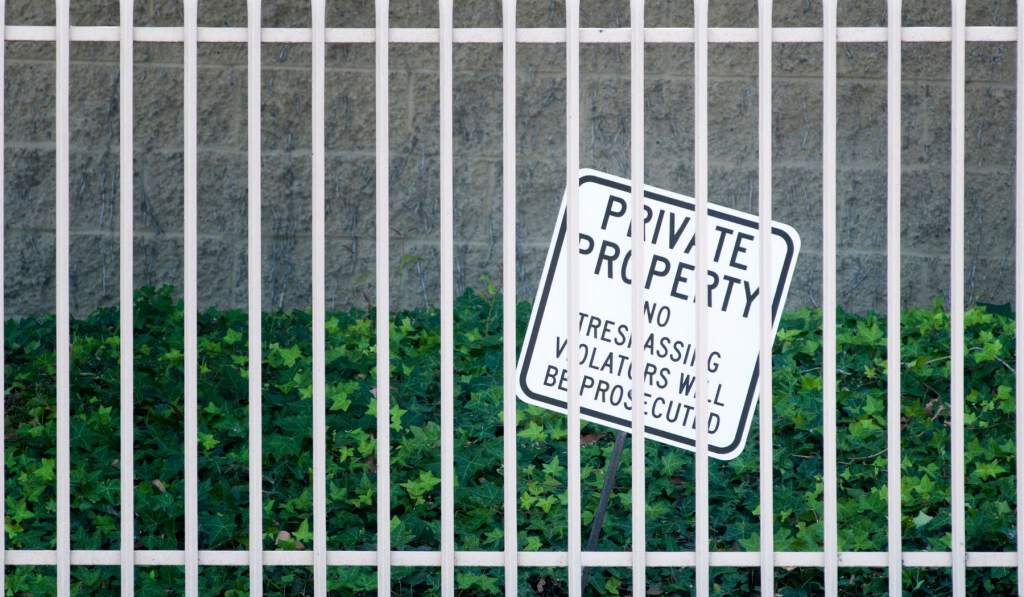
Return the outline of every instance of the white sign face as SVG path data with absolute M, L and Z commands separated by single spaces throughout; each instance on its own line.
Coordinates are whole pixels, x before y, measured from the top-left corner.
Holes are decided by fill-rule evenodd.
M 644 372 L 646 437 L 693 451 L 696 437 L 695 398 L 696 361 L 694 348 L 697 289 L 695 274 L 694 199 L 645 186 L 645 278 L 644 331 L 636 338 L 631 329 L 631 181 L 590 170 L 580 170 L 580 291 L 579 348 L 579 389 L 581 418 L 629 432 L 633 409 L 631 357 L 632 341 L 643 341 L 646 363 Z M 708 279 L 701 292 L 708 302 L 709 341 L 707 362 L 698 364 L 708 369 L 709 454 L 725 461 L 736 457 L 743 449 L 758 398 L 759 303 L 765 295 L 759 287 L 759 219 L 743 212 L 708 204 Z M 564 195 L 517 368 L 518 398 L 528 403 L 566 413 L 568 373 L 567 348 L 566 200 Z M 800 238 L 792 227 L 772 222 L 772 335 L 777 329 L 800 248 Z

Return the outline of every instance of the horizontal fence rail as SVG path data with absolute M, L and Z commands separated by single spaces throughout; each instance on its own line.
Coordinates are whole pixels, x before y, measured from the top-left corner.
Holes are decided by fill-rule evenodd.
M 389 28 L 388 44 L 440 44 L 442 30 L 434 28 Z M 371 28 L 324 28 L 324 42 L 328 44 L 371 44 L 377 41 L 376 30 Z M 885 43 L 889 40 L 887 27 L 841 27 L 836 29 L 837 43 Z M 452 44 L 503 44 L 503 28 L 452 28 Z M 579 28 L 579 44 L 629 44 L 631 28 Z M 185 41 L 185 27 L 134 27 L 133 40 L 139 43 L 181 43 Z M 952 27 L 903 27 L 900 40 L 904 43 L 949 43 L 953 41 Z M 267 43 L 313 44 L 313 30 L 309 28 L 261 28 L 260 42 Z M 718 28 L 708 27 L 707 42 L 711 44 L 759 43 L 759 28 Z M 694 44 L 695 28 L 645 28 L 643 42 L 653 44 Z M 5 41 L 57 42 L 57 28 L 50 26 L 5 26 Z M 111 26 L 71 26 L 69 35 L 72 42 L 120 42 L 120 28 Z M 197 27 L 198 43 L 248 43 L 248 28 Z M 965 42 L 1017 42 L 1017 27 L 965 27 Z M 824 28 L 777 28 L 772 28 L 772 43 L 824 43 Z M 515 42 L 522 44 L 553 44 L 566 43 L 566 31 L 560 28 L 517 28 Z
M 965 53 L 966 43 L 1016 43 L 1018 73 L 1024 71 L 1024 29 L 1019 27 L 966 27 L 964 2 L 954 0 L 953 27 L 836 27 L 836 0 L 825 0 L 823 27 L 781 28 L 771 26 L 771 0 L 760 0 L 758 28 L 716 28 L 707 26 L 708 0 L 695 0 L 695 28 L 643 27 L 643 1 L 631 0 L 632 25 L 628 28 L 579 28 L 579 0 L 568 0 L 565 28 L 515 28 L 515 0 L 502 0 L 504 28 L 454 28 L 451 0 L 440 0 L 440 28 L 389 28 L 387 0 L 376 0 L 376 28 L 325 28 L 325 0 L 312 0 L 310 28 L 262 28 L 260 0 L 248 0 L 248 26 L 244 28 L 198 27 L 197 0 L 184 0 L 183 27 L 132 27 L 132 0 L 121 0 L 121 27 L 70 26 L 70 0 L 57 0 L 56 26 L 0 26 L 7 42 L 54 42 L 56 47 L 57 548 L 53 550 L 0 550 L 4 565 L 57 567 L 57 595 L 70 597 L 70 566 L 121 566 L 123 596 L 134 594 L 134 566 L 185 566 L 185 595 L 197 596 L 199 566 L 249 566 L 253 597 L 262 596 L 264 566 L 309 566 L 314 568 L 314 595 L 327 595 L 327 567 L 377 567 L 379 595 L 389 595 L 392 566 L 427 566 L 441 568 L 441 594 L 455 595 L 455 567 L 505 568 L 505 590 L 516 593 L 517 568 L 564 567 L 570 570 L 569 595 L 581 595 L 581 567 L 630 567 L 640 579 L 645 567 L 696 568 L 696 594 L 707 595 L 710 567 L 761 568 L 761 594 L 774 595 L 775 568 L 818 567 L 825 569 L 825 595 L 837 595 L 837 569 L 888 568 L 890 595 L 901 591 L 902 568 L 952 568 L 953 595 L 964 595 L 966 568 L 1024 567 L 1024 539 L 1019 535 L 1015 552 L 967 552 L 964 525 L 963 333 Z M 581 552 L 578 328 L 569 325 L 568 546 L 566 551 L 522 552 L 516 549 L 516 433 L 504 434 L 504 551 L 457 551 L 454 536 L 454 400 L 453 359 L 453 44 L 503 44 L 503 254 L 506 263 L 514 262 L 516 197 L 515 196 L 515 54 L 517 44 L 566 44 L 567 97 L 579 97 L 579 44 L 629 44 L 631 48 L 632 184 L 634 220 L 643 213 L 643 44 L 694 44 L 696 255 L 706 256 L 708 190 L 708 44 L 758 44 L 760 227 L 770 227 L 772 206 L 772 44 L 823 44 L 822 265 L 823 265 L 824 550 L 817 553 L 773 551 L 772 442 L 762 441 L 760 448 L 760 511 L 762 512 L 760 552 L 710 552 L 708 538 L 708 428 L 697 428 L 695 471 L 697 545 L 693 552 L 646 551 L 643 499 L 633 499 L 632 552 Z M 376 222 L 389 222 L 388 50 L 392 44 L 438 44 L 441 134 L 440 133 L 441 379 L 441 526 L 440 551 L 391 551 L 389 502 L 377 500 L 377 551 L 331 551 L 326 548 L 325 386 L 325 46 L 329 44 L 375 44 L 376 56 Z M 185 550 L 135 551 L 133 537 L 133 312 L 121 310 L 121 479 L 123 513 L 120 550 L 73 550 L 70 546 L 69 406 L 69 129 L 70 43 L 119 42 L 122 73 L 132 69 L 133 43 L 182 43 L 184 48 Z M 899 491 L 889 491 L 888 551 L 838 552 L 836 507 L 836 48 L 841 43 L 888 44 L 887 255 L 889 362 L 900 361 L 901 43 L 950 43 L 951 73 L 952 549 L 950 551 L 903 552 Z M 261 381 L 261 44 L 312 44 L 313 516 L 315 537 L 312 551 L 264 551 L 261 539 L 251 543 L 247 551 L 198 550 L 197 452 L 197 45 L 205 43 L 248 44 L 249 537 L 263 537 Z M 390 496 L 389 315 L 386 308 L 377 309 L 377 496 Z M 132 176 L 121 176 L 121 305 L 132 303 Z M 568 185 L 569 299 L 566 314 L 571 322 L 579 318 L 578 185 Z M 133 77 L 121 76 L 120 161 L 123 172 L 133 167 Z M 515 370 L 515 268 L 505 267 L 503 282 L 505 371 Z M 1024 311 L 1024 175 L 1018 166 L 1016 180 L 1016 312 Z M 901 409 L 899 374 L 896 368 L 887 388 L 888 456 L 890 462 L 899 462 Z M 389 238 L 387 225 L 376 225 L 376 305 L 389 305 Z M 567 102 L 566 180 L 579 180 L 579 102 Z M 644 493 L 644 410 L 635 409 L 632 481 L 634 495 Z M 762 439 L 772 437 L 772 373 L 769 365 L 760 369 Z M 771 364 L 771 302 L 761 301 L 761 363 Z M 698 355 L 707 353 L 708 307 L 698 301 L 696 326 Z M 770 235 L 761 235 L 761 287 L 771 286 Z M 504 420 L 515 420 L 515 386 L 511 375 L 504 380 Z M 1016 379 L 1018 447 L 1024 441 L 1024 381 Z M 698 420 L 706 421 L 706 371 L 698 366 Z M 643 289 L 634 286 L 632 325 L 642 329 Z M 633 238 L 633 279 L 641 279 L 643 238 Z M 1024 125 L 1017 118 L 1017 157 L 1024 160 Z M 1017 76 L 1017 116 L 1024 110 L 1024 77 Z M 1017 460 L 1017 492 L 1024 497 L 1022 458 Z M 901 0 L 887 0 L 888 16 L 901 14 Z M 892 466 L 888 487 L 900 486 L 900 469 Z M 633 363 L 645 360 L 640 342 L 632 348 Z M 636 394 L 644 392 L 642 375 L 631 383 Z M 706 258 L 697 261 L 698 278 L 706 273 Z M 1022 333 L 1016 338 L 1018 354 L 1024 349 Z M 1018 14 L 1024 14 L 1024 0 L 1018 0 Z
M 506 558 L 504 551 L 454 551 L 454 565 L 458 567 L 504 567 Z M 569 552 L 562 551 L 519 552 L 515 553 L 517 567 L 567 567 Z M 843 568 L 883 568 L 889 566 L 888 552 L 838 552 L 838 567 Z M 967 552 L 965 565 L 970 568 L 1016 567 L 1017 552 Z M 628 568 L 632 566 L 632 551 L 606 552 L 581 552 L 581 566 Z M 391 566 L 442 566 L 442 551 L 391 551 L 390 556 Z M 134 551 L 135 564 L 141 566 L 185 566 L 184 550 L 161 550 L 157 551 Z M 952 552 L 902 552 L 902 566 L 909 568 L 925 567 L 948 568 L 952 565 Z M 774 567 L 824 567 L 825 552 L 775 552 L 773 557 Z M 664 552 L 646 551 L 646 567 L 670 567 L 693 568 L 696 564 L 695 552 Z M 313 551 L 265 551 L 262 556 L 263 566 L 314 566 Z M 54 550 L 6 550 L 5 561 L 7 565 L 55 565 L 58 559 Z M 709 562 L 712 567 L 760 567 L 760 552 L 709 552 Z M 118 550 L 71 550 L 71 565 L 118 566 L 121 557 Z M 327 566 L 377 566 L 377 553 L 372 551 L 327 551 Z M 247 566 L 250 555 L 245 551 L 200 551 L 198 561 L 201 566 Z

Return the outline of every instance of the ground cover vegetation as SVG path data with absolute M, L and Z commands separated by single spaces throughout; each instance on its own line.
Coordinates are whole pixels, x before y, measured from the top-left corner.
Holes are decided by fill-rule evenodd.
M 140 550 L 183 549 L 183 316 L 170 288 L 139 290 L 135 305 L 135 547 Z M 455 302 L 455 393 L 456 543 L 459 550 L 502 550 L 503 538 L 502 474 L 501 295 L 490 285 L 485 292 L 467 292 Z M 968 551 L 1015 550 L 1014 319 L 1007 309 L 976 307 L 966 312 L 966 478 Z M 357 309 L 327 315 L 327 488 L 328 550 L 374 550 L 376 533 L 376 351 L 373 313 Z M 398 312 L 391 318 L 391 541 L 395 550 L 440 549 L 439 314 L 433 309 Z M 304 550 L 312 547 L 311 318 L 307 311 L 263 313 L 263 545 L 265 550 Z M 199 316 L 199 543 L 202 550 L 246 549 L 248 543 L 247 315 L 211 310 Z M 933 309 L 909 309 L 902 315 L 902 532 L 905 551 L 950 549 L 949 317 L 938 302 Z M 6 539 L 7 549 L 55 549 L 55 322 L 49 315 L 8 321 L 5 327 Z M 73 550 L 119 548 L 119 430 L 118 311 L 104 308 L 71 324 L 71 485 Z M 838 315 L 838 434 L 840 550 L 886 550 L 886 322 L 877 315 Z M 773 353 L 774 391 L 775 549 L 787 552 L 822 549 L 821 313 L 806 309 L 784 315 Z M 518 543 L 521 550 L 565 550 L 566 544 L 565 416 L 518 404 Z M 646 510 L 648 550 L 694 549 L 693 455 L 648 441 Z M 756 417 L 746 450 L 737 460 L 710 464 L 711 535 L 714 550 L 758 550 L 758 433 Z M 583 530 L 589 532 L 615 436 L 606 427 L 582 425 Z M 630 549 L 630 447 L 627 443 L 598 549 Z M 53 567 L 7 567 L 6 594 L 47 596 L 55 590 Z M 250 590 L 245 567 L 210 567 L 201 570 L 202 594 L 246 597 Z M 310 568 L 267 567 L 265 594 L 284 597 L 313 594 Z M 183 568 L 138 567 L 137 595 L 182 595 Z M 78 595 L 118 595 L 118 568 L 74 566 L 73 586 Z M 374 568 L 330 568 L 331 595 L 375 595 Z M 903 576 L 904 595 L 938 596 L 950 593 L 948 570 L 910 569 Z M 502 594 L 502 569 L 459 569 L 456 581 L 460 596 Z M 521 595 L 566 594 L 565 569 L 520 569 Z M 438 569 L 395 568 L 392 594 L 427 595 L 438 592 Z M 777 593 L 796 596 L 821 593 L 821 569 L 799 568 L 777 571 Z M 649 569 L 647 595 L 690 594 L 693 569 L 657 569 Z M 757 569 L 715 568 L 712 580 L 714 594 L 741 595 L 757 590 Z M 1016 570 L 970 570 L 969 594 L 1015 594 Z M 885 594 L 885 569 L 841 569 L 843 595 Z M 631 595 L 629 569 L 597 569 L 590 580 L 589 595 Z M 531 305 L 520 302 L 516 314 L 519 333 L 524 331 Z

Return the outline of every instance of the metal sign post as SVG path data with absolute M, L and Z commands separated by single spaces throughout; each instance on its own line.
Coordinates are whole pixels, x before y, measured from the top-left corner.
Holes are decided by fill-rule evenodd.
M 613 451 L 609 462 L 605 480 L 603 485 L 598 507 L 592 526 L 587 546 L 586 551 L 595 551 L 600 534 L 615 478 L 626 436 L 626 432 L 619 430 L 616 435 Z M 592 570 L 588 567 L 584 567 L 582 573 L 582 587 L 581 592 L 585 590 Z

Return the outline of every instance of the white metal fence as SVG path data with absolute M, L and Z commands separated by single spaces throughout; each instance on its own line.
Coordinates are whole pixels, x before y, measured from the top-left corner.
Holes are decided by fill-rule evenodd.
M 1017 532 L 1017 552 L 965 552 L 963 388 L 965 51 L 967 42 L 1017 42 L 1017 164 L 1024 163 L 1024 27 L 965 27 L 965 0 L 953 0 L 952 27 L 837 28 L 837 0 L 825 0 L 822 28 L 772 28 L 772 0 L 760 0 L 758 28 L 708 28 L 708 0 L 696 0 L 694 28 L 644 28 L 642 0 L 631 0 L 630 28 L 579 28 L 579 0 L 567 0 L 565 28 L 516 29 L 515 0 L 503 0 L 503 28 L 453 29 L 452 0 L 440 0 L 440 29 L 390 29 L 388 0 L 376 0 L 376 28 L 325 28 L 325 0 L 312 0 L 312 29 L 262 28 L 260 0 L 248 0 L 248 28 L 203 28 L 197 26 L 197 0 L 184 0 L 184 27 L 133 27 L 133 0 L 121 0 L 120 27 L 71 27 L 68 0 L 57 0 L 56 26 L 4 26 L 5 40 L 56 42 L 57 549 L 54 551 L 2 551 L 5 565 L 56 565 L 59 597 L 69 597 L 72 565 L 121 565 L 122 595 L 133 594 L 135 565 L 184 565 L 186 595 L 197 596 L 199 566 L 249 566 L 252 596 L 262 595 L 262 566 L 287 565 L 313 566 L 315 595 L 326 595 L 328 566 L 377 566 L 379 595 L 389 595 L 391 566 L 441 566 L 443 595 L 454 595 L 456 566 L 504 567 L 507 594 L 517 594 L 517 567 L 568 566 L 570 579 L 580 579 L 582 566 L 633 567 L 634 593 L 641 594 L 646 566 L 696 567 L 696 594 L 707 596 L 710 566 L 761 567 L 761 594 L 774 596 L 775 566 L 824 567 L 826 595 L 836 595 L 839 567 L 888 567 L 890 594 L 901 594 L 902 567 L 952 567 L 953 595 L 965 595 L 965 567 L 1024 567 L 1024 536 Z M 758 43 L 759 101 L 759 225 L 766 227 L 771 221 L 771 44 L 822 43 L 824 104 L 823 102 L 824 552 L 773 552 L 771 408 L 760 408 L 761 552 L 709 552 L 707 427 L 699 426 L 696 457 L 696 552 L 646 552 L 642 498 L 633 502 L 633 552 L 581 552 L 577 329 L 569 325 L 568 552 L 517 552 L 515 433 L 504 434 L 504 552 L 456 552 L 454 543 L 453 442 L 453 237 L 452 44 L 503 44 L 504 263 L 515 261 L 515 53 L 517 44 L 566 43 L 567 98 L 579 98 L 579 43 L 630 44 L 633 219 L 642 217 L 644 43 L 695 45 L 695 168 L 698 255 L 705 255 L 708 186 L 708 43 Z M 888 51 L 888 106 L 901 105 L 901 43 L 949 43 L 952 59 L 951 256 L 952 390 L 952 552 L 902 552 L 899 491 L 888 492 L 888 552 L 837 552 L 836 479 L 836 43 L 886 43 Z M 378 499 L 378 551 L 326 551 L 325 514 L 324 44 L 376 44 L 376 197 L 377 223 L 388 222 L 388 50 L 390 44 L 438 44 L 440 48 L 442 310 L 441 406 L 442 435 L 441 552 L 390 551 L 390 504 Z M 69 43 L 83 41 L 119 42 L 121 73 L 132 72 L 134 41 L 184 44 L 185 551 L 133 551 L 132 309 L 121 309 L 121 550 L 70 550 L 69 474 Z M 260 45 L 266 43 L 312 44 L 313 500 L 315 530 L 312 552 L 264 552 L 260 540 L 251 541 L 248 551 L 199 551 L 197 517 L 197 43 L 246 43 L 248 47 L 248 300 L 249 300 L 250 537 L 263 537 L 261 404 Z M 899 322 L 900 292 L 900 109 L 888 109 L 888 321 Z M 132 305 L 132 176 L 121 176 L 120 299 L 122 305 Z M 579 320 L 577 186 L 569 185 L 569 322 Z M 120 76 L 121 171 L 132 172 L 133 77 Z M 887 414 L 889 462 L 900 462 L 900 368 L 890 368 Z M 515 268 L 505 267 L 504 371 L 515 371 Z M 388 309 L 377 310 L 378 403 L 389 404 Z M 568 101 L 567 114 L 566 181 L 578 181 L 579 102 Z M 388 306 L 388 250 L 387 225 L 377 225 L 376 305 Z M 633 495 L 644 495 L 643 409 L 633 409 Z M 1016 242 L 1016 313 L 1024 312 L 1024 243 Z M 377 450 L 378 496 L 390 496 L 389 452 Z M 1024 443 L 1024 376 L 1016 379 L 1016 445 Z M 761 301 L 761 359 L 771 354 L 770 301 Z M 1024 231 L 1024 169 L 1016 167 L 1017 239 Z M 515 387 L 512 375 L 505 378 L 504 420 L 515 421 Z M 770 235 L 761 235 L 761 287 L 769 286 Z M 708 330 L 706 306 L 698 300 L 698 350 L 706 350 Z M 761 405 L 772 404 L 771 366 L 760 367 Z M 389 445 L 388 409 L 378 409 L 377 446 Z M 889 326 L 888 362 L 900 362 L 899 326 Z M 642 235 L 634 235 L 633 279 L 641 279 Z M 1017 502 L 1023 496 L 1024 461 L 1017 459 Z M 900 487 L 900 466 L 889 466 L 888 487 Z M 704 399 L 697 394 L 697 421 L 707 421 Z M 901 15 L 901 0 L 888 0 L 887 15 Z M 634 343 L 632 358 L 642 367 L 642 347 Z M 642 286 L 634 285 L 634 306 L 642 303 Z M 697 259 L 698 277 L 707 276 L 705 259 Z M 643 393 L 643 376 L 635 376 L 633 392 Z M 581 592 L 580 582 L 568 582 L 570 596 Z M 634 329 L 642 327 L 639 308 L 631 318 Z M 1024 352 L 1024 335 L 1017 333 L 1017 354 Z M 1024 528 L 1024 508 L 1017 511 L 1017 529 Z M 1018 15 L 1024 14 L 1024 0 L 1017 0 Z

